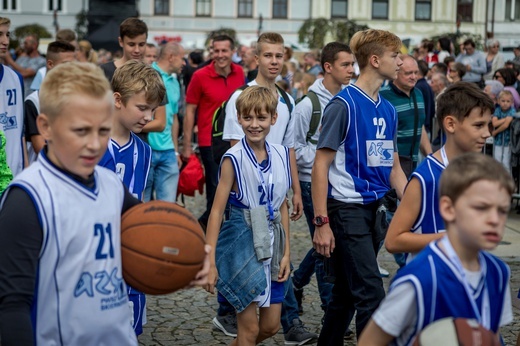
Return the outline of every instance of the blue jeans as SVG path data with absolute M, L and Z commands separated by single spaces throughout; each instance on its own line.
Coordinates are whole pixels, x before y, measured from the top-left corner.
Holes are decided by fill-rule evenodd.
M 297 301 L 294 295 L 293 283 L 291 278 L 289 275 L 289 279 L 284 283 L 285 294 L 285 298 L 282 304 L 281 321 L 282 326 L 284 334 L 288 332 L 293 325 L 294 318 L 299 320 Z M 220 317 L 228 314 L 235 314 L 236 312 L 233 306 L 228 302 L 223 299 L 219 299 L 219 307 L 217 313 Z
M 325 281 L 324 279 L 325 275 L 324 267 L 322 258 L 317 258 L 313 255 L 315 251 L 312 247 L 300 264 L 297 270 L 293 272 L 293 280 L 295 288 L 302 288 L 310 282 L 312 276 L 316 271 L 316 276 L 321 302 L 322 309 L 325 310 L 332 296 L 332 290 L 333 284 Z M 312 222 L 314 215 L 311 192 L 311 182 L 300 182 L 303 206 L 303 209 L 309 229 L 311 240 L 313 239 L 315 227 Z
M 343 337 L 352 317 L 356 311 L 356 334 L 359 336 L 384 297 L 385 293 L 382 280 L 379 273 L 376 258 L 381 236 L 375 228 L 377 202 L 366 205 L 344 203 L 328 199 L 328 212 L 330 220 L 330 226 L 334 235 L 336 247 L 331 257 L 334 268 L 336 278 L 332 292 L 332 299 L 325 314 L 325 318 L 318 342 L 319 345 L 343 345 Z
M 145 201 L 151 201 L 153 191 L 155 191 L 155 199 L 171 202 L 175 202 L 177 197 L 177 188 L 179 177 L 179 171 L 175 151 L 173 150 L 157 151 L 152 149 L 152 157 L 150 169 L 147 180 L 144 196 Z

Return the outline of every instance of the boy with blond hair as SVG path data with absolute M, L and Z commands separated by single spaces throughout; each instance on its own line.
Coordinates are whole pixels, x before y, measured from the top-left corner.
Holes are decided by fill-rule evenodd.
M 371 29 L 355 33 L 350 42 L 350 48 L 355 55 L 361 71 L 356 82 L 346 87 L 331 100 L 324 112 L 322 119 L 322 126 L 311 175 L 312 183 L 311 189 L 314 212 L 313 223 L 316 227 L 313 240 L 316 251 L 331 260 L 335 275 L 334 285 L 318 343 L 325 345 L 338 345 L 343 343 L 343 337 L 352 317 L 356 311 L 356 332 L 359 336 L 385 294 L 376 259 L 379 244 L 384 238 L 386 231 L 385 227 L 377 227 L 376 215 L 386 196 L 393 188 L 401 195 L 407 180 L 400 166 L 396 147 L 397 117 L 394 107 L 378 94 L 384 80 L 395 79 L 402 61 L 398 55 L 402 44 L 400 38 L 387 31 Z
M 495 333 L 498 345 L 499 329 L 513 320 L 509 282 L 510 276 L 509 267 L 500 259 L 487 252 L 496 248 L 503 236 L 514 188 L 514 183 L 510 175 L 499 162 L 488 156 L 477 153 L 467 153 L 455 158 L 444 171 L 440 180 L 439 210 L 445 222 L 447 235 L 441 239 L 430 243 L 412 262 L 399 271 L 391 284 L 389 293 L 373 316 L 359 340 L 359 345 L 387 345 L 391 343 L 399 345 L 411 345 L 418 333 L 431 323 L 447 317 L 475 319 L 485 328 Z
M 281 307 L 285 292 L 283 283 L 288 279 L 290 271 L 289 218 L 286 195 L 291 185 L 291 171 L 289 161 L 289 149 L 279 144 L 273 144 L 266 141 L 272 125 L 277 121 L 277 109 L 278 100 L 269 88 L 258 86 L 250 86 L 238 97 L 236 105 L 238 114 L 238 120 L 246 136 L 224 154 L 220 168 L 219 181 L 207 228 L 207 242 L 215 250 L 210 253 L 211 268 L 206 289 L 213 294 L 215 286 L 219 291 L 219 296 L 229 302 L 237 310 L 238 336 L 230 345 L 255 345 L 277 333 L 280 323 Z M 229 216 L 222 225 L 222 217 L 229 202 Z M 257 307 L 261 309 L 257 318 Z
M 111 137 L 108 144 L 108 148 L 99 164 L 115 172 L 128 189 L 131 194 L 139 200 L 143 200 L 143 196 L 151 163 L 151 147 L 140 139 L 136 134 L 141 132 L 144 126 L 151 121 L 154 113 L 166 93 L 161 77 L 153 68 L 141 62 L 134 60 L 130 60 L 116 70 L 112 79 L 112 86 L 115 108 Z M 146 299 L 144 294 L 128 286 L 128 292 L 130 303 L 134 313 L 133 326 L 137 335 L 142 334 L 142 326 L 146 321 Z
M 445 231 L 444 222 L 439 211 L 439 180 L 448 163 L 463 153 L 472 152 L 481 153 L 487 139 L 490 135 L 492 116 L 494 104 L 487 94 L 478 88 L 474 83 L 464 82 L 459 82 L 448 87 L 438 100 L 437 111 L 437 118 L 446 138 L 445 145 L 425 159 L 413 173 L 407 186 L 406 191 L 389 227 L 385 243 L 387 250 L 392 253 L 408 253 L 407 262 L 411 261 L 414 255 L 426 247 L 431 241 L 440 239 Z
M 121 214 L 139 202 L 126 189 L 115 173 L 96 165 L 106 151 L 112 126 L 114 102 L 110 86 L 100 69 L 94 65 L 72 62 L 58 66 L 48 73 L 40 89 L 41 113 L 37 119 L 38 130 L 47 143 L 35 163 L 16 177 L 2 196 L 0 203 L 0 335 L 3 345 L 46 345 L 58 342 L 65 345 L 137 345 L 136 337 L 131 325 L 126 288 L 122 276 L 120 237 Z

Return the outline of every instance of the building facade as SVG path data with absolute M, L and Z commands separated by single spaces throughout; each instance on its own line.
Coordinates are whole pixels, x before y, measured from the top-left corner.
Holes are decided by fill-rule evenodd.
M 456 31 L 458 22 L 460 31 L 486 36 L 486 31 L 491 32 L 506 46 L 520 45 L 520 0 L 134 0 L 139 15 L 149 26 L 149 41 L 160 42 L 166 40 L 180 41 L 188 49 L 203 47 L 208 32 L 224 27 L 234 28 L 241 43 L 248 44 L 256 40 L 258 32 L 275 31 L 283 35 L 288 44 L 298 47 L 298 30 L 307 18 L 316 18 L 351 19 L 374 28 L 389 30 L 397 34 L 403 39 L 409 38 L 413 44 L 419 42 L 422 38 Z M 75 28 L 76 16 L 82 9 L 88 10 L 91 0 L 1 0 L 0 5 L 0 15 L 11 17 L 13 27 L 33 23 L 38 23 L 44 26 L 54 35 L 56 27 L 55 22 L 62 28 Z M 132 2 L 132 0 L 110 0 L 111 4 Z M 57 18 L 53 17 L 56 9 Z

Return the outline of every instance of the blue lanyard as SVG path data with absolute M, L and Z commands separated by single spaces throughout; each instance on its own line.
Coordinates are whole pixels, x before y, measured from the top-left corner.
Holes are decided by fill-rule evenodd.
M 269 214 L 269 218 L 271 221 L 274 220 L 274 209 L 272 203 L 273 198 L 270 187 L 271 187 L 273 183 L 272 164 L 271 157 L 271 153 L 269 145 L 267 143 L 265 144 L 268 158 L 268 163 L 269 167 L 268 172 L 268 186 L 266 183 L 259 163 L 255 161 L 255 165 L 257 169 L 259 180 L 266 197 L 267 206 Z
M 481 308 L 482 314 L 480 312 L 475 301 L 472 290 L 467 280 L 465 272 L 461 262 L 450 242 L 448 236 L 444 236 L 441 240 L 445 253 L 450 261 L 456 269 L 461 278 L 461 282 L 463 285 L 474 312 L 479 322 L 487 329 L 491 329 L 490 320 L 490 306 L 489 295 L 486 282 L 486 263 L 482 254 L 479 254 L 479 259 L 481 279 L 483 282 L 483 296 Z

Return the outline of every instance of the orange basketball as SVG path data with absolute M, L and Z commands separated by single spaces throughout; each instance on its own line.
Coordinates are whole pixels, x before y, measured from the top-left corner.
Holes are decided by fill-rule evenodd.
M 202 230 L 197 220 L 189 211 L 176 204 L 162 201 L 153 201 L 137 205 L 123 214 L 121 225 L 121 240 L 123 275 L 126 282 L 134 288 L 147 294 L 165 294 L 173 292 L 186 286 L 193 280 L 196 274 L 202 267 L 205 256 L 204 246 L 205 238 Z

